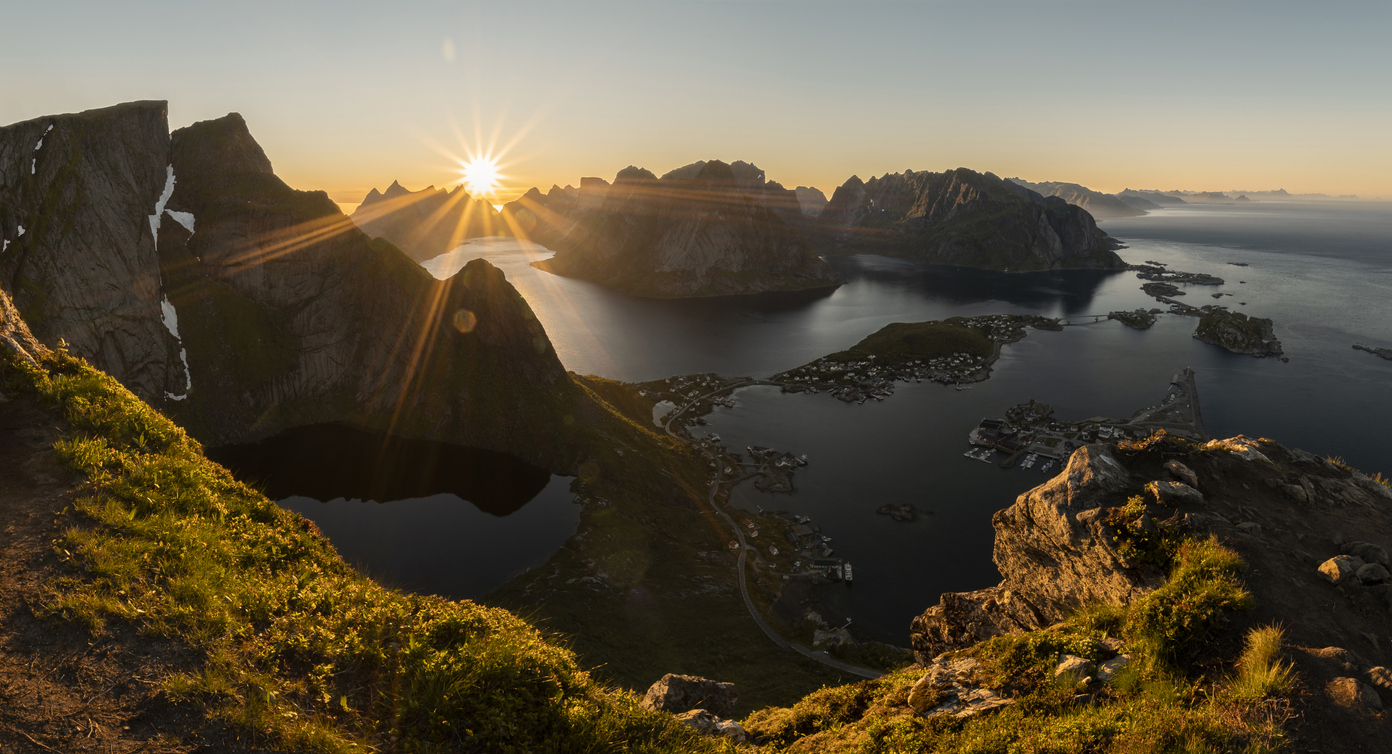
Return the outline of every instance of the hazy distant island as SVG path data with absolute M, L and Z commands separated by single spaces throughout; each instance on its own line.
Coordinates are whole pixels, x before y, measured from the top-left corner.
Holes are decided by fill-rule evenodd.
M 1158 205 L 1144 206 L 1135 206 L 1119 196 L 1096 191 L 1075 183 L 1056 182 L 1052 181 L 1038 183 L 1034 183 L 1018 178 L 1009 178 L 1008 181 L 1025 187 L 1047 197 L 1054 196 L 1087 210 L 1095 219 L 1107 219 L 1121 217 L 1133 217 L 1145 215 L 1147 209 L 1158 208 Z
M 864 180 L 854 176 L 837 189 L 819 219 L 822 242 L 830 254 L 874 253 L 933 263 L 1012 271 L 1075 269 L 1125 269 L 1125 262 L 1113 251 L 1121 245 L 1101 230 L 1090 213 L 1057 197 L 1049 197 L 993 175 L 960 168 L 941 173 L 907 171 Z

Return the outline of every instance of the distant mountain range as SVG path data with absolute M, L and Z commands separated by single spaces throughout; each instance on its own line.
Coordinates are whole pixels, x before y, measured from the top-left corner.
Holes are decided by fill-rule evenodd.
M 1032 183 L 1019 178 L 1011 178 L 1007 180 L 1037 192 L 1044 196 L 1054 196 L 1085 209 L 1096 219 L 1107 219 L 1119 217 L 1132 217 L 1146 214 L 1145 210 L 1156 206 L 1146 207 L 1134 205 L 1122 197 L 1095 191 L 1075 183 L 1052 182 Z
M 513 235 L 491 204 L 484 200 L 473 198 L 460 186 L 448 191 L 431 186 L 413 193 L 394 181 L 383 193 L 373 188 L 351 215 L 353 222 L 370 236 L 385 238 L 417 261 L 424 261 L 451 250 L 469 238 Z

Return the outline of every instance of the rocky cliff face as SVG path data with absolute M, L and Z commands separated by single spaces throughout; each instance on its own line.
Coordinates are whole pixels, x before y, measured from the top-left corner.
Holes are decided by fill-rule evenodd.
M 554 258 L 536 265 L 554 273 L 586 279 L 638 295 L 657 297 L 711 296 L 838 286 L 841 278 L 813 252 L 796 224 L 804 218 L 795 193 L 767 180 L 752 164 L 710 161 L 680 168 L 661 179 L 636 166 L 621 171 L 599 207 L 586 211 L 558 211 L 558 202 L 531 192 L 511 212 L 527 211 L 538 220 L 530 224 L 540 229 L 533 237 L 558 251 Z
M 1091 445 L 1075 451 L 1062 474 L 1023 495 L 992 518 L 996 532 L 995 561 L 1004 579 L 999 585 L 975 592 L 948 594 L 912 622 L 911 640 L 917 659 L 926 665 L 939 655 L 997 635 L 1049 626 L 1087 603 L 1126 604 L 1155 588 L 1165 576 L 1121 545 L 1126 532 L 1214 534 L 1238 551 L 1250 566 L 1246 585 L 1256 597 L 1256 608 L 1239 619 L 1254 625 L 1280 622 L 1293 645 L 1354 647 L 1376 665 L 1392 660 L 1392 644 L 1382 643 L 1392 615 L 1392 579 L 1369 567 L 1366 578 L 1332 579 L 1321 572 L 1329 559 L 1348 553 L 1363 559 L 1357 565 L 1386 559 L 1392 528 L 1392 489 L 1359 473 L 1299 450 L 1288 450 L 1273 442 L 1239 437 L 1200 445 L 1163 436 L 1132 446 Z M 1135 496 L 1142 507 L 1126 505 Z
M 498 270 L 478 259 L 449 280 L 437 281 L 392 245 L 366 236 L 321 192 L 295 192 L 273 174 L 270 162 L 237 114 L 167 133 L 164 103 L 135 104 L 20 124 L 2 130 L 6 190 L 0 197 L 7 240 L 3 281 L 40 340 L 52 345 L 61 339 L 212 445 L 255 440 L 293 426 L 339 421 L 395 433 L 508 452 L 559 471 L 576 464 L 575 414 L 587 410 L 531 310 Z M 45 136 L 33 174 L 17 144 L 34 153 L 35 141 Z
M 162 102 L 135 102 L 83 113 L 45 117 L 0 128 L 0 279 L 38 338 L 53 345 L 63 339 L 100 369 L 116 375 L 157 406 L 168 402 L 166 396 L 182 394 L 185 380 L 176 340 L 162 323 L 161 290 L 155 246 L 155 230 L 166 188 L 171 185 L 166 105 Z
M 1019 178 L 1009 178 L 1008 181 L 1029 189 L 1046 197 L 1058 197 L 1085 210 L 1096 219 L 1143 216 L 1146 208 L 1133 205 L 1116 196 L 1093 190 L 1076 183 L 1058 182 L 1051 181 L 1038 183 L 1029 182 Z
M 460 187 L 448 191 L 431 186 L 412 193 L 394 181 L 385 192 L 378 192 L 374 187 L 350 216 L 354 223 L 371 237 L 385 238 L 419 262 L 448 252 L 470 238 L 514 235 L 512 230 L 490 203 L 481 199 L 475 199 Z
M 876 253 L 936 263 L 1017 271 L 1085 268 L 1122 269 L 1126 265 L 1113 250 L 1118 244 L 1098 228 L 1092 217 L 1084 210 L 1055 197 L 1046 197 L 996 177 L 961 168 L 943 173 L 913 172 L 890 174 L 863 182 L 855 176 L 838 188 L 819 218 L 824 244 L 838 253 Z

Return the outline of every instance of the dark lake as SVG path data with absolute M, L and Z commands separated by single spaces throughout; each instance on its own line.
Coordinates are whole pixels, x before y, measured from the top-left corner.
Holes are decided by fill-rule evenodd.
M 293 429 L 256 444 L 225 446 L 207 451 L 209 456 L 280 503 L 314 521 L 347 561 L 388 584 L 452 598 L 479 598 L 527 569 L 541 565 L 575 532 L 580 513 L 569 492 L 570 480 L 506 454 L 429 441 L 410 440 L 339 425 L 319 425 Z

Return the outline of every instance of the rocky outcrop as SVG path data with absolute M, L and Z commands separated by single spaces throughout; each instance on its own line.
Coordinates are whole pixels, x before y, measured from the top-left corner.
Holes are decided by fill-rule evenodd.
M 1234 353 L 1258 357 L 1279 356 L 1283 353 L 1280 341 L 1275 338 L 1272 319 L 1252 317 L 1238 312 L 1217 309 L 1206 312 L 1201 318 L 1193 337 L 1207 343 L 1220 346 Z
M 795 193 L 765 180 L 762 171 L 747 163 L 710 161 L 679 168 L 660 179 L 649 171 L 631 166 L 620 172 L 599 208 L 587 211 L 557 211 L 558 202 L 531 192 L 504 214 L 524 215 L 520 225 L 540 228 L 530 236 L 557 251 L 553 258 L 534 263 L 540 270 L 584 279 L 640 296 L 667 297 L 715 296 L 831 287 L 841 284 L 839 276 L 813 252 L 796 223 L 803 218 Z
M 370 237 L 384 238 L 401 249 L 418 262 L 427 260 L 452 250 L 468 239 L 493 236 L 512 236 L 513 231 L 494 207 L 485 200 L 472 197 L 459 186 L 449 191 L 431 186 L 416 192 L 409 191 L 395 181 L 382 193 L 373 188 L 349 218 Z
M 167 197 L 175 179 L 170 169 L 166 103 L 150 101 L 130 103 L 77 114 L 48 116 L 0 128 L 0 278 L 0 282 L 37 338 L 51 345 L 64 341 L 99 368 L 114 375 L 157 407 L 170 404 L 170 397 L 183 394 L 187 377 L 179 358 L 179 343 L 163 322 L 161 283 L 155 245 Z
M 510 453 L 560 472 L 578 464 L 577 438 L 587 407 L 530 309 L 497 269 L 478 259 L 447 280 L 437 281 L 390 243 L 365 236 L 323 192 L 296 192 L 274 175 L 270 162 L 237 114 L 167 133 L 164 103 L 135 103 L 93 112 L 31 121 L 0 130 L 6 188 L 0 222 L 9 245 L 0 257 L 4 285 L 39 340 L 53 347 L 60 340 L 177 420 L 208 445 L 257 440 L 291 427 L 332 422 Z
M 8 351 L 28 363 L 37 365 L 37 358 L 47 350 L 32 334 L 27 325 L 14 307 L 9 297 L 4 291 L 0 289 L 0 351 Z
M 1098 228 L 1090 213 L 1057 197 L 1047 197 L 994 176 L 960 168 L 942 173 L 906 171 L 862 181 L 854 176 L 838 189 L 819 218 L 823 243 L 835 253 L 876 253 L 934 263 L 1014 271 L 1087 268 L 1122 269 L 1126 265 L 1114 252 L 1118 244 Z
M 738 699 L 734 685 L 694 676 L 668 673 L 648 689 L 641 703 L 643 709 L 680 713 L 696 709 L 702 709 L 719 716 L 731 714 L 736 706 Z
M 1128 604 L 1150 592 L 1166 575 L 1148 564 L 1128 557 L 1119 543 L 1120 526 L 1218 536 L 1242 555 L 1254 575 L 1244 585 L 1254 594 L 1256 607 L 1242 618 L 1245 625 L 1282 624 L 1293 644 L 1312 646 L 1351 642 L 1380 632 L 1392 615 L 1392 577 L 1370 566 L 1385 558 L 1392 528 L 1392 488 L 1306 452 L 1240 437 L 1201 445 L 1161 435 L 1133 446 L 1089 445 L 1074 452 L 1062 474 L 1020 496 L 1012 506 L 994 515 L 996 568 L 1005 576 L 999 585 L 974 592 L 942 594 L 940 603 L 912 620 L 911 641 L 917 660 L 926 665 L 946 651 L 964 648 L 997 635 L 1048 627 L 1088 603 Z M 1136 496 L 1146 507 L 1138 520 L 1120 519 L 1120 509 Z M 1378 645 L 1374 650 L 1384 666 L 1392 647 Z
M 1008 181 L 1029 189 L 1047 197 L 1058 197 L 1085 210 L 1096 219 L 1104 219 L 1142 216 L 1147 214 L 1145 207 L 1139 207 L 1116 196 L 1092 190 L 1079 184 L 1053 181 L 1034 183 L 1018 178 L 1009 178 Z

